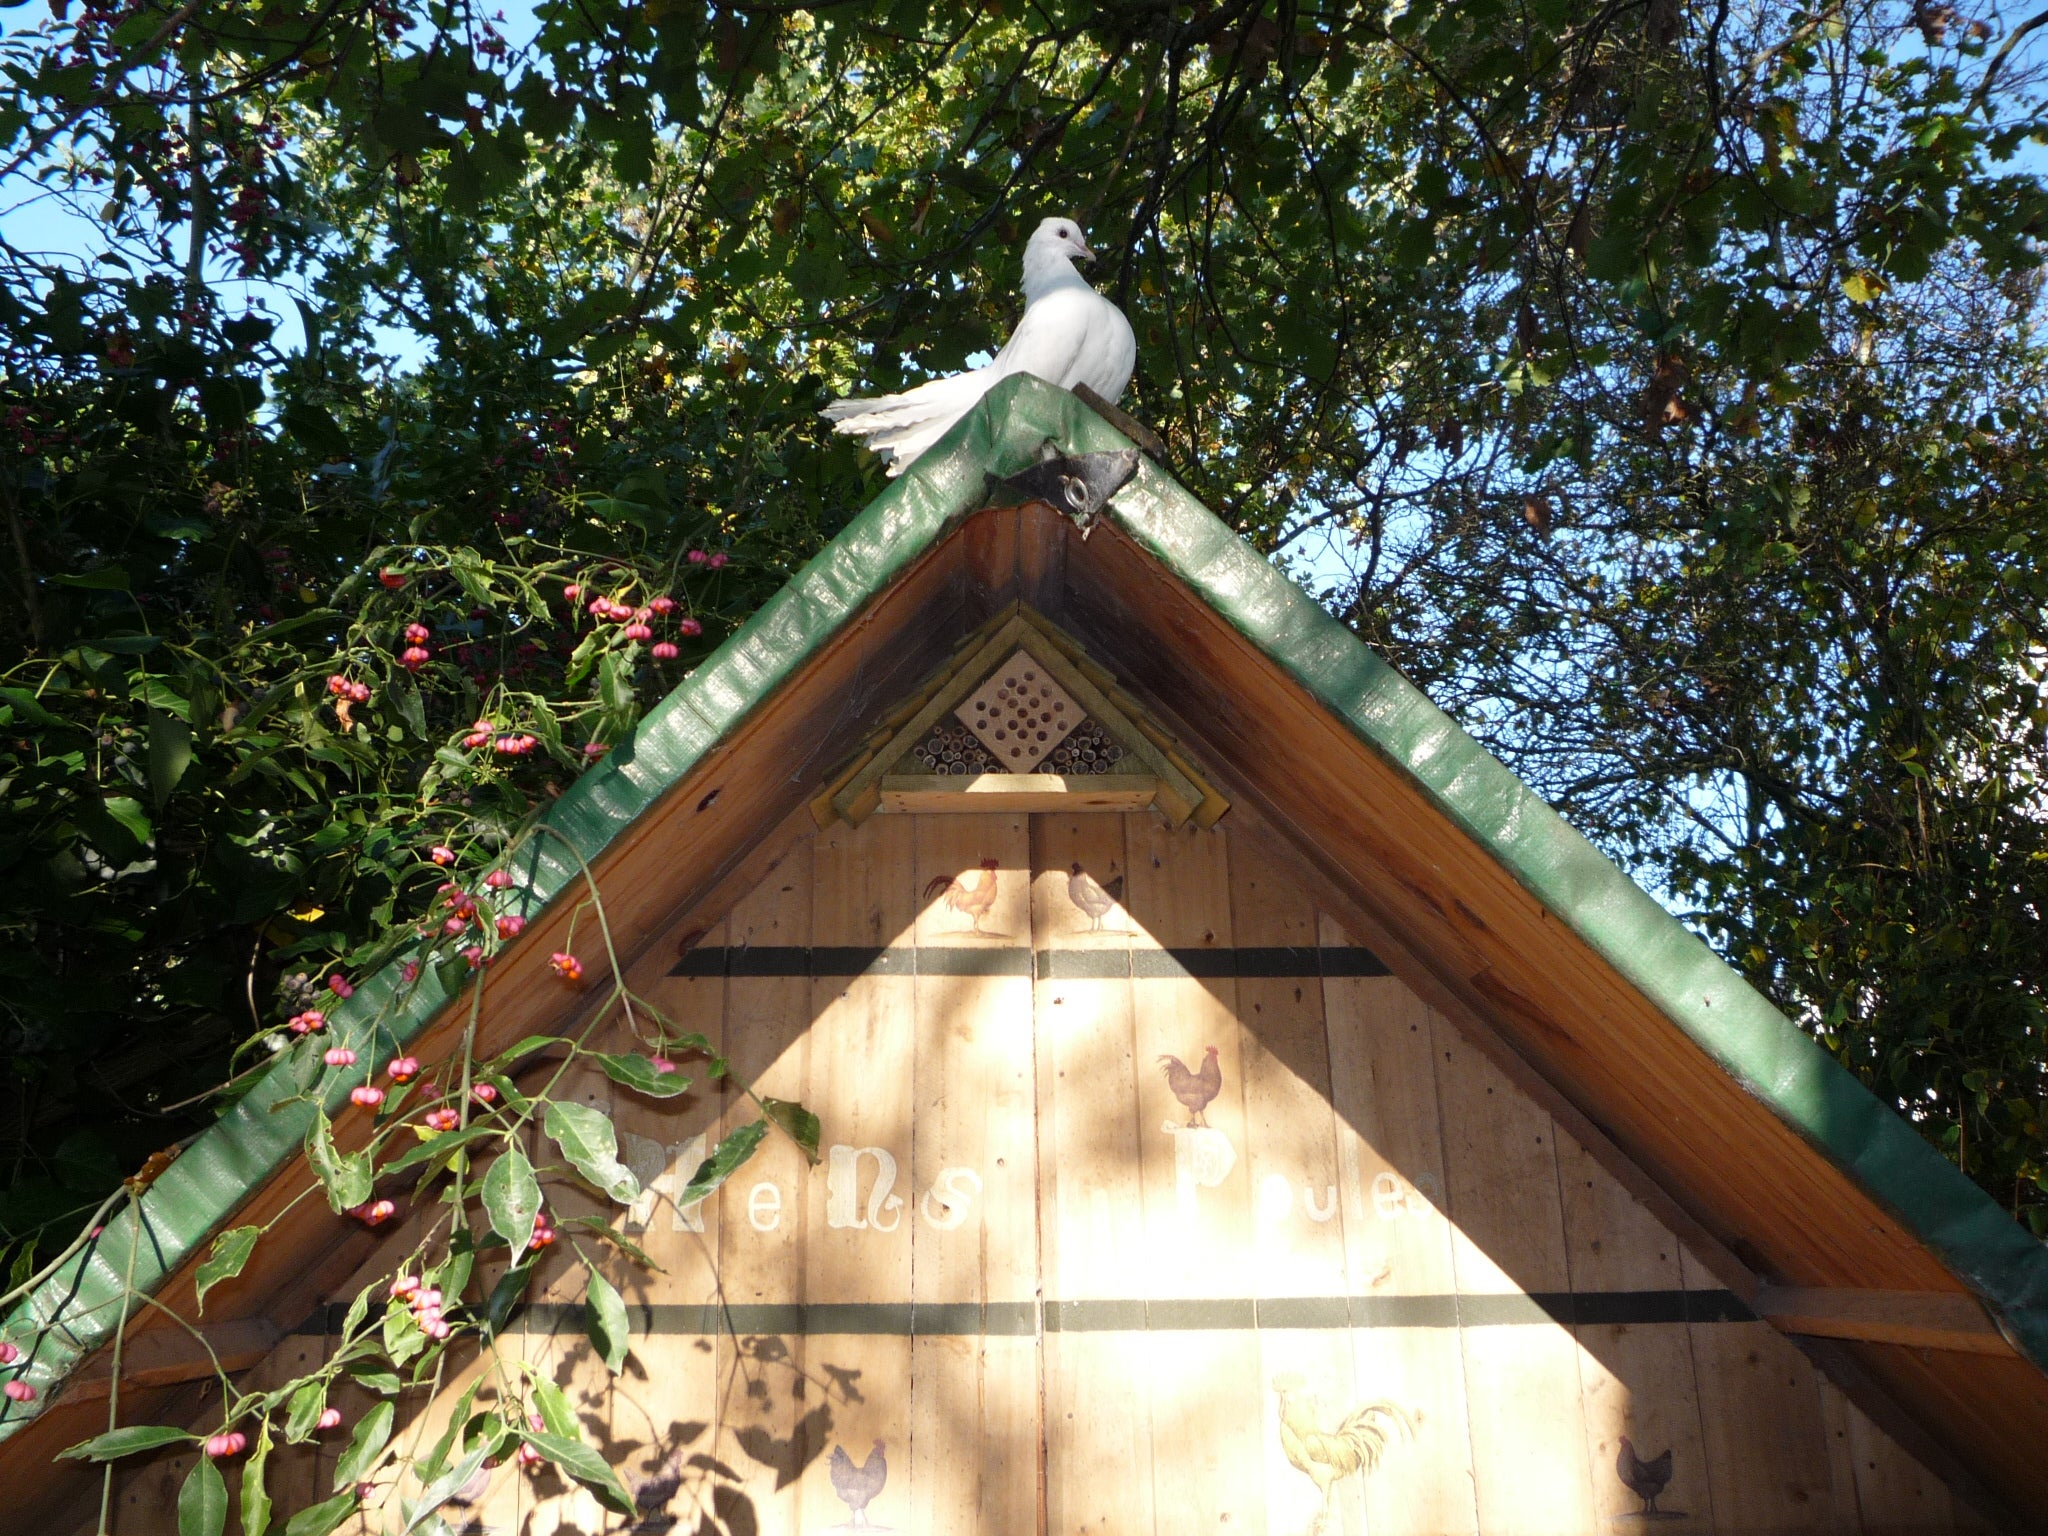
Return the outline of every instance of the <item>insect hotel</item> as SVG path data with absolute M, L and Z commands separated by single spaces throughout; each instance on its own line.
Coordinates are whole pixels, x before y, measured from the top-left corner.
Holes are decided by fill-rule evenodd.
M 100 1518 L 103 1452 L 118 1536 L 209 1530 L 748 1536 L 1587 1536 L 1591 1533 L 1945 1533 L 2048 1530 L 2048 1253 L 1474 742 L 1074 396 L 1023 376 L 1004 382 L 582 780 L 505 865 L 524 928 L 485 971 L 398 964 L 368 981 L 4 1324 L 29 1400 L 4 1403 L 5 1529 L 83 1533 Z M 436 1132 L 383 1069 L 397 1053 L 430 1078 L 503 1088 Z M 451 1209 L 430 1179 L 484 1166 L 483 1200 Z M 335 1204 L 374 1136 L 392 1157 Z M 324 1071 L 321 1045 L 354 1042 L 359 1067 Z

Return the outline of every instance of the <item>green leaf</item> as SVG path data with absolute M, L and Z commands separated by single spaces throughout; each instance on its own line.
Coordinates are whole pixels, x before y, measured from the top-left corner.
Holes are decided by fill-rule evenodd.
M 54 583 L 70 587 L 91 590 L 128 590 L 130 586 L 129 576 L 125 569 L 109 566 L 90 572 L 79 574 L 59 574 L 50 578 Z
M 597 1217 L 591 1216 L 579 1216 L 562 1219 L 557 1225 L 583 1230 L 613 1246 L 643 1267 L 657 1273 L 666 1272 L 639 1246 Z
M 151 710 L 149 714 L 148 774 L 156 806 L 161 809 L 192 761 L 191 728 L 185 721 L 172 714 Z
M 488 1330 L 493 1334 L 501 1332 L 508 1324 L 524 1297 L 532 1276 L 534 1258 L 530 1255 L 527 1261 L 510 1266 L 494 1285 L 486 1304 L 485 1319 Z
M 359 1507 L 360 1501 L 353 1484 L 344 1491 L 321 1503 L 302 1510 L 292 1516 L 284 1528 L 284 1536 L 328 1536 Z
M 768 1133 L 768 1121 L 760 1120 L 735 1130 L 725 1137 L 698 1168 L 675 1202 L 677 1209 L 686 1209 L 702 1201 L 722 1185 L 754 1152 Z
M 184 1480 L 177 1502 L 179 1536 L 223 1536 L 229 1499 L 224 1480 L 212 1457 L 201 1456 Z
M 549 1034 L 534 1034 L 524 1038 L 511 1047 L 491 1057 L 491 1065 L 500 1068 L 505 1068 L 526 1056 L 549 1047 L 566 1043 L 562 1036 Z
M 250 1225 L 231 1229 L 216 1237 L 205 1260 L 198 1267 L 195 1277 L 196 1300 L 202 1314 L 206 1295 L 215 1284 L 239 1275 L 253 1251 L 261 1233 L 261 1227 Z
M 540 1187 L 525 1154 L 514 1144 L 500 1153 L 485 1176 L 482 1191 L 483 1202 L 493 1230 L 506 1239 L 516 1260 L 532 1240 L 535 1220 L 542 1203 Z
M 327 1405 L 325 1380 L 315 1379 L 303 1383 L 294 1391 L 288 1401 L 285 1437 L 291 1443 L 303 1443 L 311 1438 L 316 1429 L 318 1418 Z
M 608 1117 L 590 1106 L 557 1100 L 548 1105 L 543 1129 L 580 1174 L 619 1203 L 629 1203 L 638 1197 L 640 1189 L 632 1173 L 618 1159 L 614 1127 Z
M 615 1081 L 653 1097 L 662 1098 L 678 1096 L 691 1086 L 691 1078 L 682 1072 L 660 1073 L 648 1058 L 637 1054 L 592 1054 L 602 1070 Z
M 1852 272 L 1841 280 L 1841 287 L 1844 293 L 1854 304 L 1867 304 L 1886 291 L 1886 284 L 1876 273 L 1865 270 L 1858 270 Z
M 527 1362 L 526 1371 L 532 1386 L 533 1401 L 548 1434 L 573 1441 L 580 1439 L 580 1428 L 566 1397 L 559 1386 Z
M 630 1515 L 635 1511 L 632 1499 L 615 1472 L 597 1451 L 581 1441 L 528 1428 L 521 1431 L 521 1438 L 595 1495 L 608 1507 L 618 1513 Z
M 242 1536 L 267 1536 L 273 1504 L 265 1486 L 266 1463 L 272 1444 L 269 1425 L 266 1420 L 259 1429 L 255 1449 L 242 1470 L 240 1495 Z
M 412 1513 L 404 1529 L 407 1534 L 417 1530 L 480 1470 L 489 1450 L 489 1446 L 481 1446 L 429 1484 L 416 1504 L 411 1506 Z
M 152 823 L 141 802 L 131 797 L 115 796 L 106 798 L 102 803 L 106 812 L 127 831 L 132 835 L 138 844 L 146 844 L 152 834 Z
M 395 1415 L 395 1406 L 390 1400 L 374 1403 L 358 1423 L 348 1445 L 335 1469 L 334 1486 L 338 1488 L 350 1487 L 362 1480 L 374 1466 L 390 1437 Z
M 505 1135 L 504 1127 L 486 1124 L 474 1124 L 452 1131 L 436 1133 L 408 1148 L 385 1163 L 382 1171 L 387 1175 L 454 1151 L 484 1137 Z
M 315 1123 L 309 1132 L 306 1146 L 309 1162 L 325 1188 L 333 1211 L 344 1213 L 367 1202 L 374 1188 L 371 1162 L 367 1153 L 340 1154 L 333 1143 L 330 1123 L 324 1111 L 315 1106 Z
M 622 1370 L 630 1341 L 630 1327 L 624 1303 L 619 1291 L 594 1267 L 589 1270 L 584 1309 L 585 1330 L 596 1352 L 614 1375 Z
M 103 1462 L 172 1444 L 197 1442 L 200 1437 L 185 1430 L 170 1426 L 132 1426 L 116 1429 L 70 1447 L 59 1454 L 58 1458 Z
M 773 1124 L 791 1137 L 813 1167 L 818 1163 L 822 1128 L 819 1118 L 798 1102 L 764 1097 L 759 1100 L 764 1113 Z

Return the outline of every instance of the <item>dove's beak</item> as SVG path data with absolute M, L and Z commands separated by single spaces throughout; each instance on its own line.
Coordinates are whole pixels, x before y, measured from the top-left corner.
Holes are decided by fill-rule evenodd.
M 1092 262 L 1096 257 L 1096 253 L 1082 241 L 1076 240 L 1078 259 L 1087 262 Z

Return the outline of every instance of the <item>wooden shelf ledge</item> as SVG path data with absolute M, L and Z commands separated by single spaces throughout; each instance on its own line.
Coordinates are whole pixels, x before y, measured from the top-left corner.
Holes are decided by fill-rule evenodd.
M 2014 1350 L 1982 1304 L 1966 1293 L 1784 1287 L 1767 1284 L 1761 1287 L 1751 1309 L 1786 1333 L 1982 1354 L 2011 1355 Z
M 880 782 L 880 811 L 922 813 L 1014 811 L 1128 811 L 1150 807 L 1158 795 L 1161 781 L 1150 775 L 1082 775 L 988 773 L 976 775 L 885 775 Z
M 198 1326 L 205 1343 L 179 1327 L 160 1327 L 132 1333 L 123 1352 L 122 1373 L 123 1387 L 151 1387 L 172 1385 L 214 1375 L 216 1358 L 221 1369 L 234 1374 L 262 1361 L 281 1340 L 281 1331 L 268 1318 L 255 1318 Z M 103 1400 L 110 1394 L 112 1353 L 109 1348 L 101 1351 L 64 1385 L 63 1398 L 67 1404 Z

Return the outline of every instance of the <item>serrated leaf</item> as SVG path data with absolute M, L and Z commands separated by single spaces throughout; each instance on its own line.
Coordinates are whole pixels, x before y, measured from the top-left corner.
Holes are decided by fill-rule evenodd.
M 368 1201 L 374 1188 L 370 1157 L 365 1153 L 341 1154 L 332 1141 L 331 1125 L 324 1111 L 316 1105 L 314 1124 L 309 1132 L 306 1148 L 309 1162 L 325 1188 L 332 1208 L 336 1213 L 343 1213 Z
M 374 1404 L 358 1423 L 348 1445 L 336 1466 L 334 1484 L 337 1488 L 350 1487 L 362 1480 L 374 1465 L 389 1439 L 395 1415 L 395 1406 L 390 1400 L 383 1400 Z
M 797 1144 L 809 1163 L 814 1166 L 818 1163 L 822 1129 L 820 1119 L 799 1102 L 763 1097 L 759 1101 L 765 1115 Z
M 615 1081 L 653 1097 L 662 1098 L 678 1096 L 691 1087 L 691 1078 L 679 1071 L 664 1073 L 658 1071 L 649 1058 L 636 1054 L 612 1054 L 592 1053 L 602 1070 Z
M 196 1442 L 200 1437 L 185 1430 L 170 1426 L 130 1426 L 113 1430 L 70 1447 L 59 1453 L 58 1458 L 104 1462 L 171 1444 Z
M 535 1219 L 542 1205 L 541 1191 L 529 1161 L 517 1145 L 505 1147 L 484 1177 L 482 1199 L 493 1229 L 509 1243 L 514 1261 L 531 1243 Z
M 622 1370 L 630 1341 L 630 1326 L 624 1302 L 618 1290 L 597 1269 L 591 1268 L 588 1273 L 584 1312 L 585 1330 L 596 1352 L 614 1375 Z
M 360 1501 L 352 1484 L 348 1489 L 321 1503 L 302 1510 L 292 1516 L 284 1528 L 284 1536 L 328 1536 L 359 1507 Z
M 754 1152 L 768 1133 L 768 1121 L 760 1120 L 735 1130 L 724 1138 L 699 1167 L 675 1201 L 676 1209 L 686 1209 L 702 1201 L 719 1188 Z
M 609 1118 L 590 1106 L 563 1101 L 549 1103 L 542 1128 L 580 1175 L 620 1203 L 629 1203 L 639 1197 L 640 1188 L 633 1174 L 618 1160 L 615 1130 Z
M 239 1275 L 253 1251 L 261 1232 L 261 1227 L 250 1225 L 231 1229 L 218 1235 L 209 1249 L 208 1257 L 198 1266 L 195 1276 L 196 1301 L 202 1314 L 207 1293 L 215 1284 Z
M 212 1458 L 201 1456 L 184 1480 L 177 1502 L 179 1536 L 222 1536 L 225 1526 L 228 1504 L 225 1482 Z
M 580 1440 L 528 1429 L 521 1432 L 521 1438 L 595 1495 L 608 1507 L 621 1514 L 634 1514 L 633 1500 L 615 1472 L 598 1452 Z

